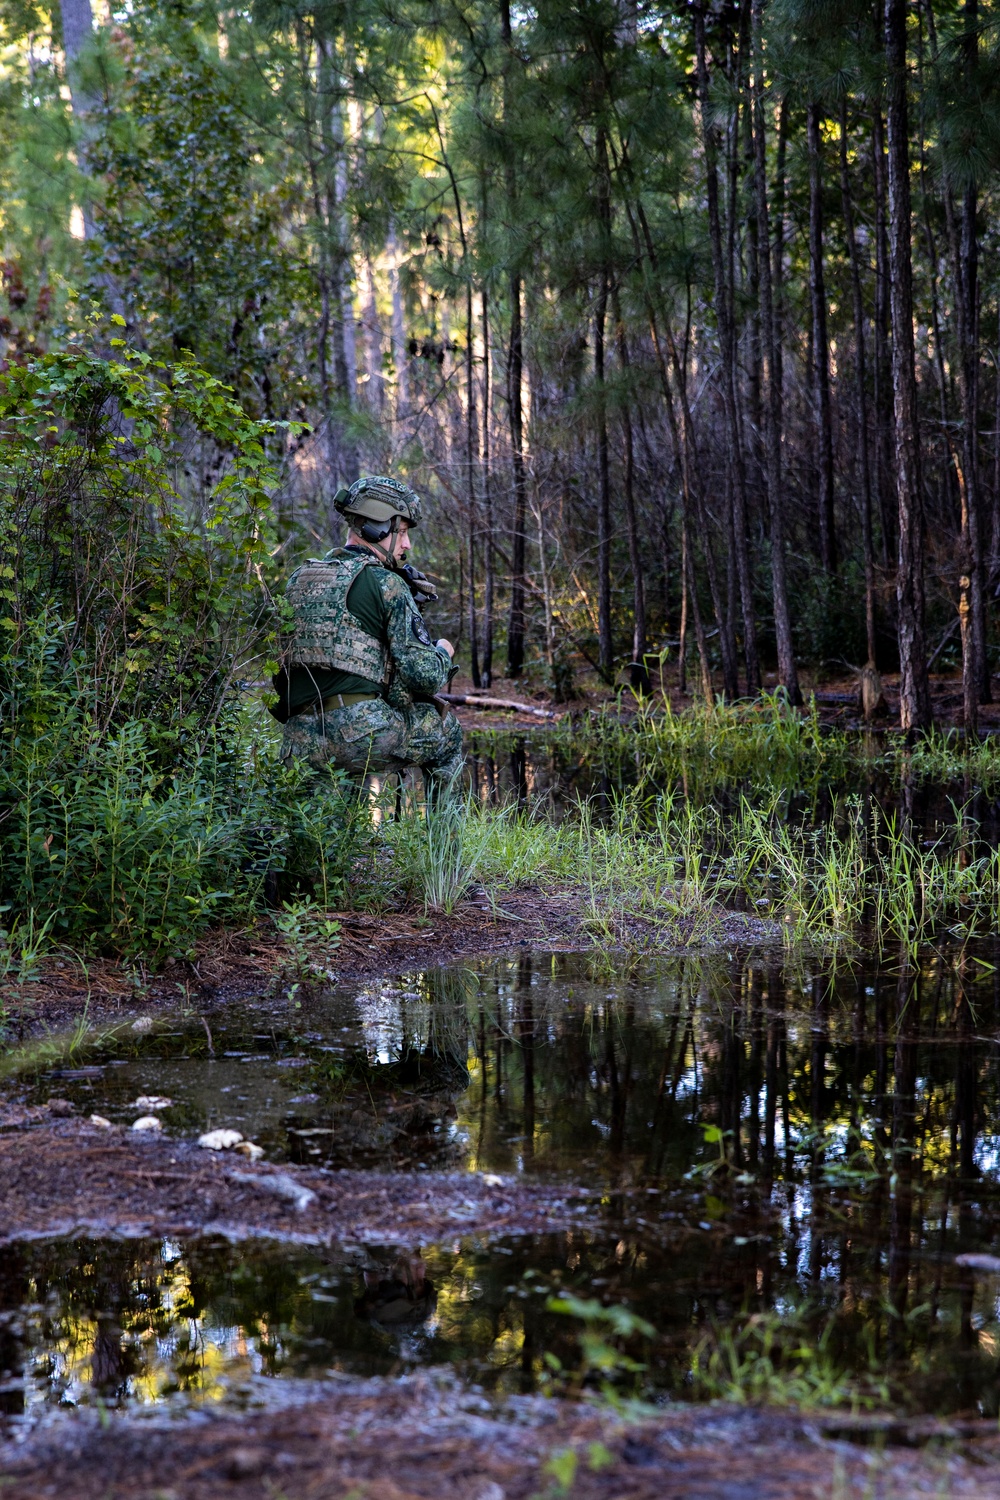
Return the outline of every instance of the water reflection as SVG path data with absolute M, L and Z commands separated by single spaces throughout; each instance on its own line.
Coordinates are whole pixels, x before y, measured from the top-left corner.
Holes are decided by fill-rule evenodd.
M 26 1389 L 60 1401 L 98 1390 L 107 1401 L 156 1399 L 274 1375 L 319 1374 L 334 1365 L 367 1373 L 444 1360 L 489 1383 L 529 1388 L 573 1355 L 575 1329 L 544 1306 L 553 1285 L 629 1307 L 655 1327 L 640 1381 L 684 1395 L 700 1341 L 744 1336 L 774 1316 L 847 1370 L 890 1373 L 903 1399 L 932 1410 L 1000 1410 L 1000 1278 L 955 1259 L 1000 1248 L 999 949 L 940 946 L 855 964 L 737 955 L 667 960 L 541 955 L 304 996 L 299 1008 L 267 1002 L 212 1016 L 213 1056 L 198 1016 L 179 1016 L 149 1036 L 112 1038 L 68 1074 L 20 1074 L 5 1085 L 30 1102 L 57 1092 L 79 1107 L 126 1121 L 137 1095 L 160 1093 L 176 1101 L 163 1120 L 174 1133 L 231 1124 L 262 1141 L 271 1157 L 349 1166 L 445 1166 L 573 1179 L 596 1190 L 586 1228 L 500 1245 L 411 1246 L 407 1255 L 316 1257 L 285 1251 L 239 1252 L 192 1245 L 18 1247 L 1 1252 L 0 1366 L 31 1371 Z M 0 1373 L 2 1410 L 18 1409 L 21 1389 Z

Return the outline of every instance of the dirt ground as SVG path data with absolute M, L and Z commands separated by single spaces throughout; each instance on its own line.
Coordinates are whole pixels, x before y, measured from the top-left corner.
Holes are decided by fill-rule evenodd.
M 513 1398 L 496 1408 L 483 1397 L 418 1377 L 400 1382 L 340 1382 L 329 1396 L 249 1418 L 201 1415 L 195 1423 L 106 1418 L 103 1425 L 76 1417 L 70 1442 L 62 1423 L 33 1437 L 20 1449 L 0 1450 L 0 1494 L 22 1500 L 318 1500 L 666 1500 L 883 1500 L 909 1500 L 925 1496 L 994 1500 L 1000 1492 L 1000 1443 L 993 1423 L 941 1426 L 889 1435 L 906 1441 L 938 1434 L 937 1447 L 884 1447 L 884 1433 L 873 1430 L 866 1445 L 842 1440 L 851 1420 L 805 1419 L 785 1411 L 675 1407 L 636 1420 L 591 1405 L 541 1398 Z
M 60 1117 L 62 1100 L 45 1107 L 0 1110 L 1 1245 L 28 1238 L 208 1234 L 236 1240 L 264 1236 L 310 1244 L 370 1242 L 403 1246 L 461 1234 L 504 1235 L 578 1226 L 588 1212 L 586 1192 L 476 1174 L 326 1171 L 249 1161 L 235 1151 L 210 1151 L 188 1142 Z

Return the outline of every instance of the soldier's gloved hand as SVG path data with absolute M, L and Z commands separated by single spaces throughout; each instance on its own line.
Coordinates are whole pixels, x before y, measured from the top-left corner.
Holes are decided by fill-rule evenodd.
M 446 638 L 439 638 L 435 643 L 437 648 L 446 650 L 450 658 L 454 658 L 455 650 L 454 646 Z

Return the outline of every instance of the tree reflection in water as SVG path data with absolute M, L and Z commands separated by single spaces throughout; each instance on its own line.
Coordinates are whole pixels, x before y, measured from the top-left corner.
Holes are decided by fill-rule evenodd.
M 360 1063 L 377 1117 L 402 1109 L 412 1090 L 453 1161 L 492 1173 L 554 1177 L 593 1189 L 578 1228 L 487 1244 L 462 1235 L 448 1244 L 399 1250 L 308 1251 L 285 1246 L 68 1241 L 6 1249 L 0 1257 L 0 1396 L 6 1416 L 48 1401 L 210 1400 L 251 1383 L 342 1368 L 366 1375 L 446 1362 L 489 1387 L 533 1390 L 557 1368 L 580 1370 L 578 1327 L 546 1306 L 553 1288 L 628 1308 L 657 1332 L 622 1352 L 644 1368 L 627 1376 L 631 1387 L 711 1395 L 699 1371 L 714 1348 L 733 1358 L 766 1346 L 779 1365 L 822 1351 L 827 1385 L 855 1377 L 927 1411 L 999 1410 L 997 1279 L 955 1257 L 996 1253 L 1000 1240 L 997 950 L 939 946 L 916 953 L 902 946 L 876 962 L 810 959 L 784 965 L 767 955 L 650 959 L 540 955 L 417 976 L 366 999 L 352 992 L 319 1000 L 287 1045 L 275 1030 L 271 1047 L 303 1055 L 295 1086 L 337 1099 Z M 335 1164 L 352 1164 L 349 1132 L 316 1135 L 335 1142 Z M 397 1135 L 387 1134 L 383 1166 L 399 1165 Z M 197 1083 L 202 1062 L 184 1062 Z M 126 1087 L 110 1069 L 108 1087 Z

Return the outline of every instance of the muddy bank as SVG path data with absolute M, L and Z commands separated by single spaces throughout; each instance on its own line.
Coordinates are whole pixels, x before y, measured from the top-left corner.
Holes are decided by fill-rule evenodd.
M 971 1422 L 959 1427 L 929 1424 L 916 1434 L 888 1433 L 897 1440 L 941 1433 L 944 1445 L 936 1450 L 868 1447 L 842 1441 L 849 1420 L 727 1408 L 670 1408 L 642 1421 L 625 1422 L 614 1411 L 544 1398 L 516 1399 L 495 1408 L 478 1394 L 419 1377 L 403 1381 L 345 1382 L 323 1399 L 244 1418 L 202 1416 L 197 1424 L 104 1417 L 104 1425 L 76 1418 L 71 1439 L 63 1424 L 34 1436 L 23 1447 L 0 1450 L 0 1480 L 5 1495 L 27 1500 L 56 1496 L 61 1500 L 274 1500 L 278 1496 L 306 1500 L 513 1500 L 571 1495 L 577 1500 L 840 1500 L 848 1494 L 903 1500 L 922 1495 L 986 1500 L 1000 1491 L 1000 1445 L 994 1424 Z
M 220 1235 L 234 1239 L 264 1235 L 279 1236 L 304 1243 L 369 1242 L 404 1245 L 455 1234 L 510 1235 L 578 1225 L 590 1213 L 584 1191 L 546 1186 L 474 1173 L 328 1172 L 250 1161 L 233 1151 L 209 1151 L 188 1142 L 70 1120 L 53 1122 L 50 1111 L 39 1110 L 5 1123 L 22 1127 L 0 1135 L 0 1181 L 3 1199 L 0 1245 L 26 1238 L 66 1236 Z
M 9 988 L 0 997 L 7 1041 L 70 1025 L 84 1013 L 91 1024 L 100 1025 L 182 1004 L 202 1008 L 278 991 L 310 979 L 297 971 L 288 947 L 266 916 L 251 929 L 218 929 L 199 939 L 193 959 L 168 960 L 160 972 L 149 971 L 141 962 L 96 958 L 83 963 L 56 954 L 43 960 L 37 980 Z M 425 915 L 420 907 L 378 914 L 330 912 L 341 924 L 340 943 L 329 966 L 332 980 L 358 980 L 437 968 L 464 958 L 489 958 L 540 947 L 552 952 L 582 952 L 594 947 L 587 893 L 576 888 L 544 892 L 534 885 L 503 894 L 495 908 L 484 895 L 459 904 L 451 915 Z M 621 918 L 619 940 L 631 950 L 664 954 L 779 943 L 781 930 L 772 922 L 721 908 L 667 923 L 631 916 Z

